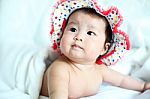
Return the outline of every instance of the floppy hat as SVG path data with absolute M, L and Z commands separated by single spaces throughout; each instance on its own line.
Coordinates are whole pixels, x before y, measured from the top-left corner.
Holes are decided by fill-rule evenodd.
M 114 41 L 113 45 L 107 54 L 97 59 L 96 63 L 98 64 L 102 64 L 103 63 L 107 65 L 111 65 L 116 63 L 117 61 L 121 59 L 121 58 L 128 49 L 129 51 L 130 45 L 130 44 L 128 36 L 125 32 L 118 29 L 118 28 L 121 24 L 123 20 L 123 19 L 119 11 L 116 7 L 110 7 L 109 9 L 105 10 L 99 6 L 96 0 L 59 0 L 55 6 L 54 4 L 54 9 L 51 16 L 51 28 L 50 35 L 52 44 L 51 46 L 52 50 L 57 52 L 60 53 L 59 44 L 60 46 L 60 39 L 62 34 L 62 30 L 65 26 L 65 23 L 68 17 L 74 10 L 84 7 L 94 8 L 98 13 L 104 16 L 105 16 L 109 23 L 111 27 L 112 31 L 114 34 Z

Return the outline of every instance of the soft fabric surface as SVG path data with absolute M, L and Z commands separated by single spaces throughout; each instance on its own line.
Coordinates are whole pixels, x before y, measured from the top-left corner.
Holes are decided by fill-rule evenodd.
M 52 52 L 51 52 L 49 47 L 51 43 L 49 35 L 50 27 L 50 14 L 52 9 L 52 5 L 54 5 L 55 0 L 1 0 L 0 3 L 0 64 L 0 99 L 38 99 L 39 95 L 42 79 L 43 74 L 46 67 L 45 63 L 45 59 L 50 53 L 50 59 L 52 60 L 57 56 Z M 150 1 L 148 0 L 103 0 L 99 0 L 99 3 L 105 7 L 109 6 L 110 4 L 118 7 L 124 18 L 123 24 L 121 28 L 129 34 L 131 42 L 132 49 L 123 57 L 122 61 L 110 67 L 124 74 L 130 74 L 134 77 L 143 79 L 144 80 L 150 81 L 150 66 L 149 68 L 150 60 L 150 49 L 149 51 L 150 46 L 149 42 L 150 32 L 149 34 L 150 28 L 150 15 L 149 11 Z M 117 99 L 150 99 L 150 92 L 149 90 L 141 94 L 138 92 L 124 89 L 115 87 L 110 85 L 103 84 L 100 90 L 97 95 L 90 97 L 84 99 L 108 99 L 112 98 Z M 45 99 L 48 97 L 40 97 L 40 99 Z

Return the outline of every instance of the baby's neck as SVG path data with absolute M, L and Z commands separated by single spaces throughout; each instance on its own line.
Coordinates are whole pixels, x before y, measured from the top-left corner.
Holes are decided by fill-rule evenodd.
M 84 69 L 84 71 L 88 70 L 92 70 L 95 69 L 96 65 L 96 63 L 87 63 L 89 62 L 85 63 L 81 62 L 76 62 L 71 60 L 65 56 L 61 56 L 66 59 L 64 60 L 73 67 L 83 71 Z
M 70 63 L 75 67 L 79 69 L 80 70 L 85 71 L 94 70 L 95 69 L 95 65 L 93 64 L 94 65 L 90 64 L 91 65 L 84 64 L 72 63 L 74 62 Z

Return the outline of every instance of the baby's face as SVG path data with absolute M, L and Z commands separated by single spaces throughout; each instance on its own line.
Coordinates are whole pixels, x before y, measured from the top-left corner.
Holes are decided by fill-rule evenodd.
M 70 59 L 75 62 L 84 64 L 89 64 L 95 62 L 98 56 L 104 54 L 105 52 L 104 48 L 105 36 L 105 25 L 104 21 L 97 16 L 93 15 L 94 16 L 86 14 L 80 11 L 76 11 L 78 12 L 73 13 L 70 17 L 67 24 L 62 37 L 61 39 L 60 46 L 61 52 Z

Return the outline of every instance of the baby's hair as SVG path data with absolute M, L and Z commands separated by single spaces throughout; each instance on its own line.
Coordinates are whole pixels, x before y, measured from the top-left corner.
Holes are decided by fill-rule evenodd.
M 82 12 L 86 14 L 89 14 L 91 16 L 95 15 L 102 19 L 105 23 L 106 27 L 104 28 L 106 29 L 105 32 L 106 38 L 104 46 L 106 43 L 110 43 L 110 47 L 109 45 L 107 52 L 102 55 L 101 54 L 98 58 L 102 57 L 103 56 L 108 53 L 114 42 L 114 35 L 112 31 L 111 27 L 106 17 L 98 13 L 94 8 L 84 7 L 82 8 L 80 8 L 73 11 L 69 16 L 66 22 L 66 26 L 68 22 L 71 15 L 76 12 L 78 11 Z

